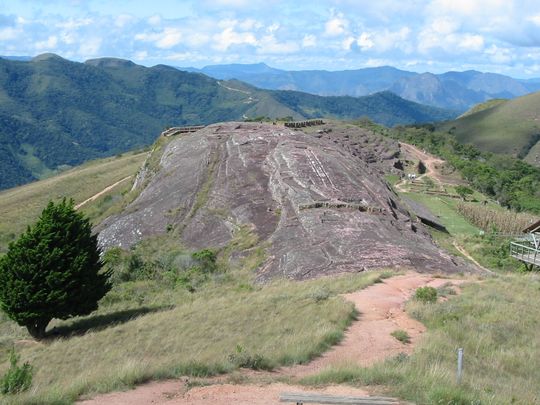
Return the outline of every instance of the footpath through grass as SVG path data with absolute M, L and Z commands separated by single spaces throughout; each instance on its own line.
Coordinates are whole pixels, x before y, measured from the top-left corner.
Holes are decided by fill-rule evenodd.
M 34 222 L 50 200 L 59 200 L 65 197 L 74 199 L 76 204 L 81 202 L 94 195 L 110 185 L 130 175 L 135 175 L 146 157 L 147 153 L 129 153 L 121 156 L 98 160 L 87 163 L 59 175 L 43 180 L 0 192 L 0 254 L 6 251 L 8 243 L 17 238 L 27 225 Z M 84 206 L 82 210 L 93 219 L 99 220 L 100 216 L 117 201 L 121 200 L 122 192 L 128 192 L 132 182 L 126 181 L 106 195 L 95 201 Z
M 28 361 L 35 369 L 34 384 L 29 392 L 11 397 L 0 397 L 0 404 L 48 404 L 71 403 L 81 395 L 127 388 L 150 379 L 159 379 L 184 375 L 207 376 L 231 371 L 240 366 L 263 368 L 307 362 L 341 340 L 345 329 L 355 317 L 354 306 L 342 299 L 338 294 L 364 288 L 380 279 L 380 272 L 303 282 L 279 281 L 267 286 L 253 286 L 245 275 L 218 272 L 194 293 L 190 293 L 182 283 L 165 288 L 163 283 L 155 280 L 128 281 L 118 284 L 103 300 L 98 312 L 88 317 L 64 322 L 53 322 L 51 326 L 57 337 L 41 343 L 29 341 L 25 331 L 0 314 L 0 376 L 7 370 L 8 349 L 14 345 L 24 361 Z
M 540 312 L 540 278 L 538 274 L 500 276 L 465 286 L 461 295 L 444 302 L 433 304 L 410 302 L 407 309 L 411 315 L 426 324 L 428 331 L 412 356 L 401 355 L 369 368 L 363 368 L 345 365 L 328 369 L 316 376 L 304 379 L 303 383 L 313 385 L 344 383 L 359 386 L 384 386 L 390 394 L 412 401 L 417 404 L 450 404 L 454 405 L 489 404 L 538 404 L 540 400 L 540 369 L 537 364 L 540 357 L 540 324 L 537 317 Z M 464 377 L 461 385 L 456 384 L 456 353 L 458 348 L 464 348 Z

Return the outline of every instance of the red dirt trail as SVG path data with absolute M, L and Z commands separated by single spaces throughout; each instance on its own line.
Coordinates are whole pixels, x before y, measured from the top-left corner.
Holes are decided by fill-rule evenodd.
M 359 291 L 344 296 L 348 301 L 353 302 L 360 315 L 347 331 L 341 343 L 308 364 L 282 368 L 264 375 L 272 377 L 289 377 L 293 379 L 315 374 L 332 365 L 353 365 L 368 366 L 402 352 L 411 353 L 421 334 L 425 331 L 425 327 L 419 322 L 410 318 L 404 310 L 404 305 L 417 288 L 428 285 L 436 288 L 448 283 L 458 286 L 465 280 L 437 278 L 430 275 L 411 272 L 390 278 Z M 313 389 L 281 383 L 261 384 L 230 384 L 218 383 L 189 389 L 185 379 L 146 384 L 129 391 L 101 395 L 89 400 L 77 402 L 81 405 L 135 405 L 152 404 L 185 405 L 213 404 L 217 405 L 238 404 L 279 404 L 279 393 L 284 392 L 305 392 L 357 396 L 368 395 L 368 391 L 345 386 L 332 386 L 321 389 Z M 404 344 L 389 335 L 397 329 L 405 330 L 411 338 L 411 344 Z

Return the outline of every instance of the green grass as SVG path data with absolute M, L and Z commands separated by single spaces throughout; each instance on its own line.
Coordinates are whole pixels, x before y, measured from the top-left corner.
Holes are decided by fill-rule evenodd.
M 497 106 L 503 104 L 509 100 L 507 99 L 492 99 L 485 102 L 477 104 L 470 109 L 464 113 L 459 117 L 457 118 L 462 118 L 472 114 L 492 108 Z
M 379 280 L 388 274 L 370 273 L 302 282 L 278 281 L 266 286 L 251 284 L 245 270 L 232 270 L 226 272 L 219 271 L 211 276 L 195 293 L 191 293 L 181 285 L 165 285 L 157 280 L 142 280 L 119 283 L 102 301 L 99 310 L 91 316 L 62 322 L 54 320 L 50 327 L 54 333 L 64 337 L 38 343 L 29 341 L 25 331 L 0 314 L 0 376 L 7 368 L 7 353 L 14 344 L 24 361 L 30 362 L 35 371 L 33 386 L 29 392 L 12 397 L 0 397 L 1 403 L 69 403 L 81 395 L 127 388 L 142 381 L 187 375 L 206 376 L 230 371 L 243 364 L 266 368 L 283 365 L 307 362 L 341 340 L 346 328 L 355 317 L 354 306 L 337 295 L 363 288 Z M 233 356 L 242 347 L 242 362 Z M 260 254 L 255 249 L 254 258 L 247 257 L 247 261 L 260 259 Z
M 456 120 L 443 124 L 440 130 L 449 131 L 455 135 L 458 141 L 465 143 L 472 143 L 482 150 L 497 153 L 507 153 L 522 158 L 526 156 L 531 148 L 539 141 L 538 137 L 537 112 L 540 107 L 540 93 L 532 93 L 506 102 L 495 104 L 489 108 L 464 116 Z
M 396 330 L 390 334 L 399 341 L 405 344 L 407 344 L 411 342 L 410 337 L 408 333 L 406 331 L 402 330 Z
M 538 365 L 540 350 L 538 314 L 540 310 L 540 277 L 536 274 L 498 277 L 465 286 L 461 295 L 435 304 L 423 304 L 414 300 L 406 306 L 409 313 L 427 325 L 428 332 L 410 357 L 401 355 L 369 368 L 345 365 L 328 369 L 315 376 L 304 379 L 303 383 L 313 385 L 345 383 L 357 386 L 373 385 L 375 390 L 381 390 L 381 386 L 389 394 L 421 404 L 537 404 L 540 397 L 540 369 Z M 464 376 L 462 385 L 456 384 L 456 353 L 458 348 L 464 348 Z
M 452 235 L 473 235 L 477 234 L 481 231 L 471 224 L 458 213 L 456 209 L 457 200 L 452 198 L 428 195 L 420 193 L 405 193 L 406 196 L 425 205 L 434 215 L 438 216 L 441 222 Z
M 5 252 L 8 242 L 13 240 L 30 224 L 34 222 L 45 207 L 49 200 L 57 201 L 64 197 L 73 198 L 76 204 L 83 201 L 102 190 L 106 187 L 128 176 L 136 174 L 146 156 L 146 153 L 133 154 L 129 153 L 122 156 L 93 161 L 53 177 L 19 187 L 0 192 L 0 253 Z M 128 191 L 131 185 L 131 181 L 126 181 L 110 192 L 99 199 L 82 207 L 82 211 L 89 215 L 94 222 L 98 222 L 110 208 L 122 198 L 122 194 Z

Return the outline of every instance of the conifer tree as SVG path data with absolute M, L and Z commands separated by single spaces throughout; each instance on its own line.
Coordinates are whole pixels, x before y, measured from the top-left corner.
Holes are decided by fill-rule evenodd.
M 102 265 L 96 235 L 92 235 L 90 221 L 80 213 L 75 211 L 72 200 L 68 201 L 64 200 L 57 204 L 49 202 L 36 223 L 28 228 L 16 241 L 10 244 L 7 254 L 0 258 L 0 308 L 12 319 L 22 326 L 26 327 L 31 336 L 37 339 L 45 337 L 46 327 L 53 318 L 64 319 L 74 316 L 89 314 L 98 308 L 97 302 L 110 290 L 109 273 L 100 272 Z

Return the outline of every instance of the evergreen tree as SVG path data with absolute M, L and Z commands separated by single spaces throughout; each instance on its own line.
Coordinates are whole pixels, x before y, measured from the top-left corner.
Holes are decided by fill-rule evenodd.
M 102 266 L 96 235 L 92 235 L 90 221 L 80 213 L 75 211 L 72 200 L 68 201 L 64 200 L 57 204 L 49 203 L 36 223 L 28 228 L 16 241 L 10 244 L 7 254 L 0 258 L 0 308 L 12 319 L 22 326 L 26 327 L 31 336 L 37 339 L 43 338 L 48 324 L 53 318 L 66 319 L 73 316 L 86 315 L 97 309 L 97 303 L 110 289 L 108 272 L 99 272 Z

